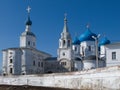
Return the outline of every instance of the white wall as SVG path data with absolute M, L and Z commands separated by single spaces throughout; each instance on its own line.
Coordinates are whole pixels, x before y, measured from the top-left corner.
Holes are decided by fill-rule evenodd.
M 106 48 L 106 66 L 111 66 L 120 65 L 120 44 L 110 44 L 112 45 L 107 45 Z M 116 59 L 112 60 L 112 52 L 116 52 Z
M 96 90 L 120 90 L 120 66 L 114 66 L 116 67 L 111 67 L 96 69 L 91 70 L 87 71 L 75 72 L 66 73 L 50 74 L 33 75 L 17 76 L 12 76 L 6 77 L 8 76 L 2 77 L 1 75 L 0 80 L 0 84 L 11 85 L 27 85 L 38 86 L 53 87 L 57 87 L 66 88 L 75 89 Z

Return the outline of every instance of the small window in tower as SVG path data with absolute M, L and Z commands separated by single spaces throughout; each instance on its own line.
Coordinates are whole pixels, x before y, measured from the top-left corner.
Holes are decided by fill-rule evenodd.
M 61 62 L 62 67 L 63 66 L 66 66 L 66 62 Z
M 68 47 L 70 47 L 70 40 L 68 40 Z
M 33 66 L 35 66 L 35 61 L 33 61 Z
M 28 45 L 30 45 L 30 41 L 28 41 Z
M 65 53 L 63 51 L 63 56 L 65 56 Z
M 10 72 L 12 75 L 13 71 L 13 68 L 10 68 Z
M 10 59 L 10 63 L 14 62 L 12 61 L 14 60 Z
M 63 40 L 63 46 L 65 46 L 65 40 Z
M 38 67 L 40 67 L 40 62 L 38 62 Z
M 43 67 L 43 62 L 41 62 L 41 67 Z

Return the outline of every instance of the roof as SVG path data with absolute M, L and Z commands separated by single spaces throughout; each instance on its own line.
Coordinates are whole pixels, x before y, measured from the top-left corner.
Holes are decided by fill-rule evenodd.
M 77 38 L 79 37 L 75 37 L 72 44 L 75 45 L 79 45 L 80 43 L 79 39 Z
M 95 55 L 92 55 L 85 57 L 84 60 L 96 60 L 96 56 Z
M 35 34 L 30 31 L 26 31 L 22 33 L 22 36 L 26 36 L 27 35 L 31 36 L 36 37 Z
M 77 57 L 75 57 L 74 60 L 79 61 L 81 61 L 81 59 Z
M 57 57 L 50 57 L 48 58 L 44 59 L 47 61 L 57 61 Z
M 109 40 L 105 37 L 100 41 L 99 46 L 103 45 L 110 44 L 110 40 Z
M 43 54 L 45 54 L 51 57 L 51 56 L 53 56 L 48 53 L 38 50 L 34 48 L 22 47 L 18 48 L 20 47 L 17 48 L 17 47 L 13 48 L 9 48 L 1 50 L 3 51 L 12 50 L 23 50 L 21 49 L 25 50 L 25 49 L 29 50 L 33 50 Z
M 105 47 L 110 48 L 120 48 L 120 42 L 116 42 L 114 43 L 106 44 Z
M 95 41 L 95 39 L 91 37 L 94 36 L 96 37 L 97 35 L 93 33 L 89 30 L 89 27 L 84 33 L 80 35 L 79 40 L 80 42 L 87 41 Z

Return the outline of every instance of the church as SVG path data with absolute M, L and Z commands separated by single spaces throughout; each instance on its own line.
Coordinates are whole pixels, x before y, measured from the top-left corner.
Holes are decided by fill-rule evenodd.
M 70 34 L 67 23 L 67 18 L 65 14 L 64 20 L 64 24 L 63 29 L 61 33 L 61 35 L 59 39 L 59 45 L 57 51 L 57 57 L 52 57 L 52 55 L 48 53 L 41 51 L 36 48 L 36 35 L 32 32 L 31 28 L 32 22 L 30 18 L 30 7 L 28 7 L 28 15 L 26 23 L 25 31 L 20 35 L 20 46 L 18 47 L 9 48 L 5 49 L 2 50 L 3 56 L 3 62 L 2 71 L 3 75 L 23 75 L 36 74 L 55 73 L 68 72 L 77 71 L 86 70 L 104 67 L 109 66 L 113 66 L 112 61 L 112 59 L 114 59 L 113 62 L 115 63 L 119 63 L 115 61 L 117 54 L 120 50 L 120 47 L 118 47 L 118 50 L 113 48 L 119 45 L 120 45 L 120 43 L 111 44 L 109 40 L 105 37 L 98 43 L 99 35 L 96 34 L 91 31 L 89 25 L 86 27 L 86 31 L 83 33 L 78 37 L 77 36 L 72 40 L 71 34 Z

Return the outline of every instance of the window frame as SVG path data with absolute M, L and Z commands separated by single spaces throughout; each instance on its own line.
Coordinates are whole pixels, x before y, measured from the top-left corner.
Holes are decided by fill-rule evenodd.
M 10 63 L 13 63 L 13 59 L 10 59 Z
M 112 60 L 116 60 L 116 52 L 114 52 L 116 51 L 112 52 Z
M 36 62 L 35 64 L 35 59 L 33 62 L 33 66 L 35 66 Z

